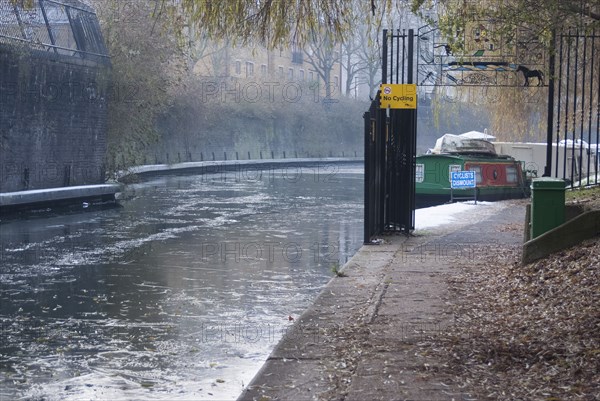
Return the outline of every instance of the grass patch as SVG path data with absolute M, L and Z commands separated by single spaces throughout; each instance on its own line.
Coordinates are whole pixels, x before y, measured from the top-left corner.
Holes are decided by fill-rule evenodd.
M 595 186 L 595 187 L 579 189 L 571 190 L 566 191 L 566 203 L 573 204 L 582 205 L 585 211 L 594 210 L 600 210 L 600 186 Z
M 596 187 L 568 190 L 566 192 L 566 202 L 573 201 L 586 200 L 592 198 L 600 198 L 600 186 L 594 186 Z
M 347 275 L 343 272 L 340 269 L 340 267 L 338 263 L 334 263 L 331 268 L 331 270 L 334 275 L 338 277 L 347 277 Z

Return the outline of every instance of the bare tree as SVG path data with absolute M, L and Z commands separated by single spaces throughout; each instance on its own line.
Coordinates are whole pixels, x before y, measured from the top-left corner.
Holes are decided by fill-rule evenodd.
M 304 51 L 307 63 L 312 66 L 319 76 L 323 83 L 325 90 L 325 97 L 328 101 L 335 92 L 337 83 L 332 81 L 331 77 L 333 69 L 340 55 L 336 57 L 334 37 L 326 32 L 320 32 L 314 31 Z
M 369 96 L 374 96 L 381 82 L 380 76 L 381 68 L 381 57 L 380 34 L 384 27 L 393 30 L 409 27 L 413 27 L 423 23 L 420 19 L 411 12 L 409 1 L 398 0 L 382 8 L 380 2 L 375 2 L 376 9 L 366 8 L 367 3 L 360 0 L 354 0 L 354 9 L 352 31 L 348 33 L 344 39 L 342 49 L 343 67 L 346 73 L 345 89 L 347 97 L 353 88 L 362 85 L 368 86 Z M 372 11 L 378 11 L 369 18 L 364 17 Z
M 359 54 L 363 45 L 363 39 L 360 34 L 356 34 L 349 37 L 341 46 L 341 59 L 342 67 L 346 73 L 345 82 L 345 94 L 348 98 L 351 96 L 353 89 L 356 89 L 358 76 L 369 67 L 364 63 Z
M 360 65 L 362 66 L 360 75 L 363 81 L 368 87 L 370 97 L 374 97 L 381 82 L 380 71 L 381 73 L 381 48 L 378 36 L 378 31 L 365 26 L 362 30 L 363 35 L 358 35 L 358 40 L 359 44 L 356 55 L 360 61 Z

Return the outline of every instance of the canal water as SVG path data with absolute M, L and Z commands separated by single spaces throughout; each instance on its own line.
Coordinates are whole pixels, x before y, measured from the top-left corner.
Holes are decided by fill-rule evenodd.
M 1 266 L 0 271 L 0 399 L 51 400 L 208 400 L 235 399 L 260 367 L 283 333 L 294 328 L 296 319 L 333 275 L 332 267 L 344 264 L 362 244 L 363 166 L 323 165 L 272 170 L 247 167 L 236 171 L 189 176 L 163 176 L 126 187 L 117 208 L 58 215 L 41 213 L 0 223 Z

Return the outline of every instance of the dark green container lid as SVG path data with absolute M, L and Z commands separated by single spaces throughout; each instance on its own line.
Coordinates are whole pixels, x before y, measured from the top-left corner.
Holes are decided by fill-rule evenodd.
M 564 180 L 555 178 L 545 177 L 540 178 L 535 178 L 532 180 L 531 189 L 533 190 L 537 189 L 548 190 L 566 190 L 566 184 Z

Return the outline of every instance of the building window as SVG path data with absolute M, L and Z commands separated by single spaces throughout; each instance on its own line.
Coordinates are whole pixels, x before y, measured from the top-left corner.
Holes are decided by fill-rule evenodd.
M 261 73 L 262 77 L 266 77 L 267 75 L 267 66 L 266 64 L 262 64 L 261 67 Z
M 249 77 L 254 76 L 254 63 L 250 62 L 246 62 L 246 77 Z
M 284 68 L 283 66 L 279 66 L 278 69 L 278 74 L 280 79 L 283 79 L 284 77 Z
M 299 69 L 299 79 L 300 81 L 304 81 L 305 79 L 305 71 L 301 69 L 300 71 Z
M 294 70 L 293 68 L 289 68 L 288 71 L 288 77 L 287 77 L 289 81 L 293 80 L 294 76 Z
M 293 51 L 292 54 L 292 63 L 297 64 L 302 64 L 303 62 L 303 53 L 300 51 Z
M 238 75 L 242 74 L 241 73 L 241 60 L 240 62 L 239 60 L 235 62 L 235 73 Z
M 309 81 L 312 81 L 310 82 L 314 81 L 314 73 L 315 72 L 311 71 L 309 73 Z

